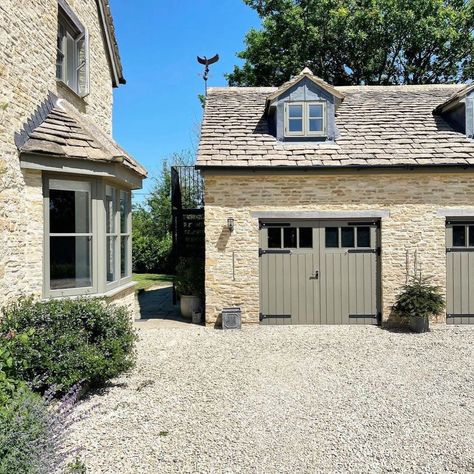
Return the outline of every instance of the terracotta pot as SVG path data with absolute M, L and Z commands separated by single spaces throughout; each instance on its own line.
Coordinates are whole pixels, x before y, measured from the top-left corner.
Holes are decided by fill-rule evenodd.
M 429 318 L 426 316 L 414 316 L 416 317 L 411 317 L 409 320 L 409 324 L 410 330 L 416 333 L 421 333 L 428 332 L 429 330 Z
M 198 296 L 185 295 L 181 295 L 180 300 L 180 308 L 182 316 L 187 319 L 191 319 L 193 312 L 199 312 L 201 307 L 201 300 Z

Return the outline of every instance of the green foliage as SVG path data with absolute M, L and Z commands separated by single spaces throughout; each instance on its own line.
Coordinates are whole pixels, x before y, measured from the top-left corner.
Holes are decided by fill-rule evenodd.
M 47 406 L 41 397 L 35 394 L 23 384 L 11 392 L 9 397 L 0 404 L 0 474 L 22 473 L 41 474 L 49 471 L 48 466 L 51 459 L 55 457 L 54 450 L 54 440 L 48 437 L 50 425 Z
M 176 272 L 175 283 L 177 292 L 181 295 L 186 295 L 199 296 L 202 298 L 204 294 L 204 263 L 202 259 L 196 258 L 181 258 L 176 268 Z
M 87 470 L 86 466 L 82 460 L 78 458 L 75 459 L 75 460 L 67 464 L 66 469 L 66 473 L 69 474 L 86 474 Z
M 400 293 L 397 295 L 395 304 L 393 307 L 394 312 L 402 318 L 410 318 L 418 316 L 427 317 L 441 313 L 446 305 L 440 287 L 429 284 L 429 279 L 415 273 L 403 287 Z
M 178 165 L 190 165 L 194 159 L 192 153 L 188 151 L 172 154 L 169 160 L 164 161 L 160 175 L 155 180 L 154 186 L 148 198 L 144 204 L 135 206 L 133 210 L 133 271 L 138 272 L 169 273 L 173 271 L 171 264 L 172 239 L 170 230 L 172 216 L 171 201 L 171 166 Z
M 206 98 L 207 97 L 203 94 L 199 94 L 198 97 L 199 100 L 202 107 L 203 108 L 205 108 Z
M 102 384 L 134 366 L 134 345 L 137 337 L 134 331 L 130 317 L 126 309 L 107 304 L 100 299 L 88 299 L 37 301 L 29 298 L 19 300 L 3 309 L 3 315 L 0 319 L 0 338 L 9 340 L 8 351 L 14 361 L 8 372 L 10 377 L 28 382 L 34 390 L 43 392 L 52 386 L 58 394 L 66 391 L 76 384 L 84 382 L 93 386 Z
M 171 234 L 168 233 L 161 239 L 151 236 L 140 234 L 134 237 L 133 245 L 134 271 L 141 273 L 147 273 L 159 270 L 169 272 L 171 271 L 171 261 L 172 241 Z
M 15 376 L 14 363 L 15 363 L 13 350 L 12 349 L 14 343 L 12 340 L 14 334 L 10 332 L 0 339 L 0 407 L 4 406 L 13 396 L 19 389 L 25 386 L 24 382 L 16 379 Z M 20 344 L 24 345 L 28 344 L 29 336 L 33 332 L 30 330 L 18 336 L 16 344 Z M 17 361 L 18 364 L 22 364 L 26 368 L 26 361 Z
M 139 290 L 143 289 L 145 290 L 153 286 L 165 283 L 172 283 L 175 278 L 171 275 L 162 274 L 144 273 L 133 273 L 133 279 L 136 284 L 136 289 Z
M 233 73 L 226 75 L 230 85 L 253 86 L 279 85 L 308 66 L 316 74 L 334 85 L 355 84 L 417 84 L 447 82 L 471 79 L 474 72 L 474 0 L 348 0 L 343 2 L 339 0 L 244 0 L 247 5 L 256 10 L 262 19 L 262 30 L 251 29 L 246 36 L 246 49 L 237 55 L 246 61 L 242 67 L 235 66 Z

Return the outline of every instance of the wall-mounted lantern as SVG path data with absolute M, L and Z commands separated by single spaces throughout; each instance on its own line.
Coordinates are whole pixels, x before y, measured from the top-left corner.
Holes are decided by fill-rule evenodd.
M 229 217 L 227 220 L 227 226 L 230 232 L 232 233 L 234 229 L 234 219 L 233 217 Z

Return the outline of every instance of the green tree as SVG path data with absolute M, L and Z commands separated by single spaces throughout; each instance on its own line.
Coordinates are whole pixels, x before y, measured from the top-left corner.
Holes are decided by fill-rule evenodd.
M 246 36 L 246 49 L 237 55 L 246 61 L 242 67 L 235 66 L 233 72 L 226 76 L 230 85 L 253 86 L 265 86 L 281 84 L 307 66 L 318 76 L 335 85 L 360 84 L 416 84 L 449 82 L 472 79 L 474 72 L 474 0 L 244 0 L 247 5 L 256 10 L 262 19 L 262 30 L 251 29 Z
M 134 206 L 132 214 L 133 220 L 133 269 L 137 272 L 161 272 L 166 273 L 173 272 L 171 262 L 172 239 L 170 230 L 172 213 L 171 206 L 171 166 L 187 166 L 192 164 L 194 160 L 194 153 L 188 149 L 174 154 L 163 161 L 161 172 L 158 177 L 152 178 L 154 182 L 152 189 L 145 202 Z

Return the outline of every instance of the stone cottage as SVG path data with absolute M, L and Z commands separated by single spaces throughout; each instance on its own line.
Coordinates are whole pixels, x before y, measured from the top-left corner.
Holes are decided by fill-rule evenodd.
M 83 295 L 101 295 L 125 305 L 135 308 L 134 288 L 131 279 L 131 190 L 140 188 L 147 171 L 112 140 L 112 116 L 113 88 L 125 83 L 108 0 L 42 0 L 23 2 L 3 0 L 0 8 L 0 305 L 23 294 L 47 298 Z
M 210 88 L 207 98 L 197 165 L 203 175 L 205 187 L 206 279 L 206 323 L 212 325 L 218 322 L 223 307 L 241 307 L 243 322 L 271 324 L 378 324 L 390 321 L 394 300 L 416 258 L 419 268 L 446 292 L 447 313 L 439 316 L 440 323 L 474 324 L 474 86 L 448 85 L 333 87 L 306 70 L 278 88 Z

